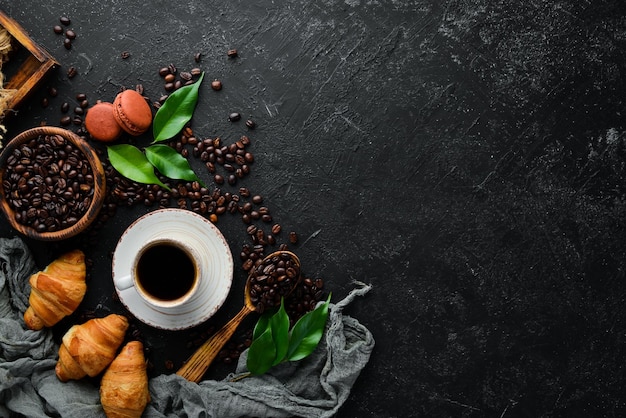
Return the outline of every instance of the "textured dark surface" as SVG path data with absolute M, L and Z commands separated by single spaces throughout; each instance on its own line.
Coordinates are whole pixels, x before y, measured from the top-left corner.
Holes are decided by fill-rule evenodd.
M 58 124 L 60 103 L 83 91 L 92 100 L 111 100 L 120 88 L 142 83 L 149 97 L 156 99 L 163 93 L 157 69 L 172 62 L 180 68 L 192 68 L 194 52 L 202 52 L 201 66 L 209 79 L 221 78 L 225 88 L 217 94 L 205 86 L 191 126 L 199 135 L 238 138 L 247 128 L 227 121 L 229 112 L 238 111 L 259 123 L 250 134 L 257 159 L 246 185 L 264 196 L 278 222 L 301 235 L 297 251 L 308 274 L 325 278 L 327 290 L 340 299 L 352 288 L 355 280 L 373 284 L 373 290 L 348 310 L 374 333 L 376 349 L 339 417 L 471 416 L 483 417 L 622 416 L 626 414 L 625 313 L 626 134 L 625 129 L 626 7 L 621 0 L 601 1 L 575 0 L 371 1 L 219 2 L 113 1 L 97 3 L 67 0 L 41 6 L 39 1 L 0 1 L 1 8 L 21 24 L 63 64 L 49 81 L 61 91 L 48 108 L 41 109 L 42 90 L 8 124 L 9 136 L 40 123 Z M 88 252 L 93 262 L 92 289 L 84 305 L 95 310 L 122 310 L 111 298 L 110 253 L 123 229 L 148 207 L 121 208 Z M 152 347 L 151 360 L 159 371 L 166 360 L 179 361 L 190 353 L 181 334 L 154 333 L 137 325 Z M 244 274 L 236 272 L 236 284 L 224 308 L 207 325 L 218 327 L 241 307 Z M 219 224 L 237 255 L 246 238 L 243 223 L 234 217 Z M 68 52 L 52 29 L 62 14 L 70 17 L 78 38 Z M 32 244 L 42 264 L 66 244 Z M 222 378 L 232 367 L 216 366 L 210 376 Z M 237 47 L 240 57 L 229 61 L 225 52 Z M 75 65 L 79 75 L 68 80 L 66 69 Z M 2 236 L 14 234 L 2 223 Z

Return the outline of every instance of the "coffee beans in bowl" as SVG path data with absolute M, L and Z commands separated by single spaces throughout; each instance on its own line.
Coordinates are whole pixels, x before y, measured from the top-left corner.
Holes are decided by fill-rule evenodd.
M 87 142 L 71 131 L 55 127 L 41 127 L 28 130 L 18 135 L 6 144 L 0 156 L 0 208 L 13 228 L 31 238 L 46 241 L 56 241 L 74 236 L 86 229 L 96 217 L 104 201 L 105 193 L 105 179 L 104 170 L 96 153 Z

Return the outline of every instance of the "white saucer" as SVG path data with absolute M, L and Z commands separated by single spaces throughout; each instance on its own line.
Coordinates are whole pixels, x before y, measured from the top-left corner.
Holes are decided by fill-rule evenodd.
M 202 255 L 202 270 L 204 275 L 201 286 L 191 299 L 183 305 L 173 308 L 160 308 L 150 305 L 142 298 L 134 287 L 120 290 L 115 286 L 120 300 L 137 319 L 155 328 L 170 330 L 182 330 L 201 324 L 212 316 L 223 304 L 230 290 L 233 277 L 233 257 L 227 242 L 217 227 L 207 219 L 190 211 L 179 209 L 160 209 L 142 216 L 127 228 L 118 242 L 113 256 L 112 267 L 113 281 L 116 285 L 116 278 L 127 276 L 130 272 L 134 257 L 143 242 L 163 235 L 184 239 Z

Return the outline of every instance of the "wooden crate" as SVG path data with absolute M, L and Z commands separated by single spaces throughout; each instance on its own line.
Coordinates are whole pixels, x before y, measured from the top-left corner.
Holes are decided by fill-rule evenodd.
M 44 79 L 47 74 L 59 64 L 46 50 L 35 43 L 20 25 L 1 11 L 0 12 L 0 26 L 7 30 L 17 43 L 27 52 L 22 60 L 19 64 L 19 68 L 10 77 L 5 83 L 4 88 L 17 90 L 9 103 L 8 109 L 17 109 L 22 102 L 37 88 Z

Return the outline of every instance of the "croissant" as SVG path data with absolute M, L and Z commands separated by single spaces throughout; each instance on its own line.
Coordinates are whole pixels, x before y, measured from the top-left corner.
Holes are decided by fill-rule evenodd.
M 24 314 L 24 320 L 28 329 L 39 330 L 45 327 L 53 326 L 66 316 L 74 312 L 83 299 L 86 289 L 86 271 L 85 258 L 83 252 L 79 250 L 73 250 L 61 256 L 52 262 L 43 270 L 32 275 L 29 280 L 31 291 L 29 298 L 29 306 Z
M 62 381 L 67 381 L 71 379 L 79 379 L 87 375 L 91 377 L 96 376 L 106 368 L 115 357 L 117 350 L 123 342 L 128 325 L 128 321 L 126 317 L 116 314 L 111 314 L 103 318 L 94 318 L 80 325 L 73 325 L 62 338 L 62 343 L 59 349 L 59 358 L 55 368 L 56 375 Z
M 148 386 L 148 379 L 143 348 L 143 344 L 137 340 L 127 343 L 105 372 L 100 383 L 100 394 L 101 404 L 108 418 L 140 418 L 150 398 Z

